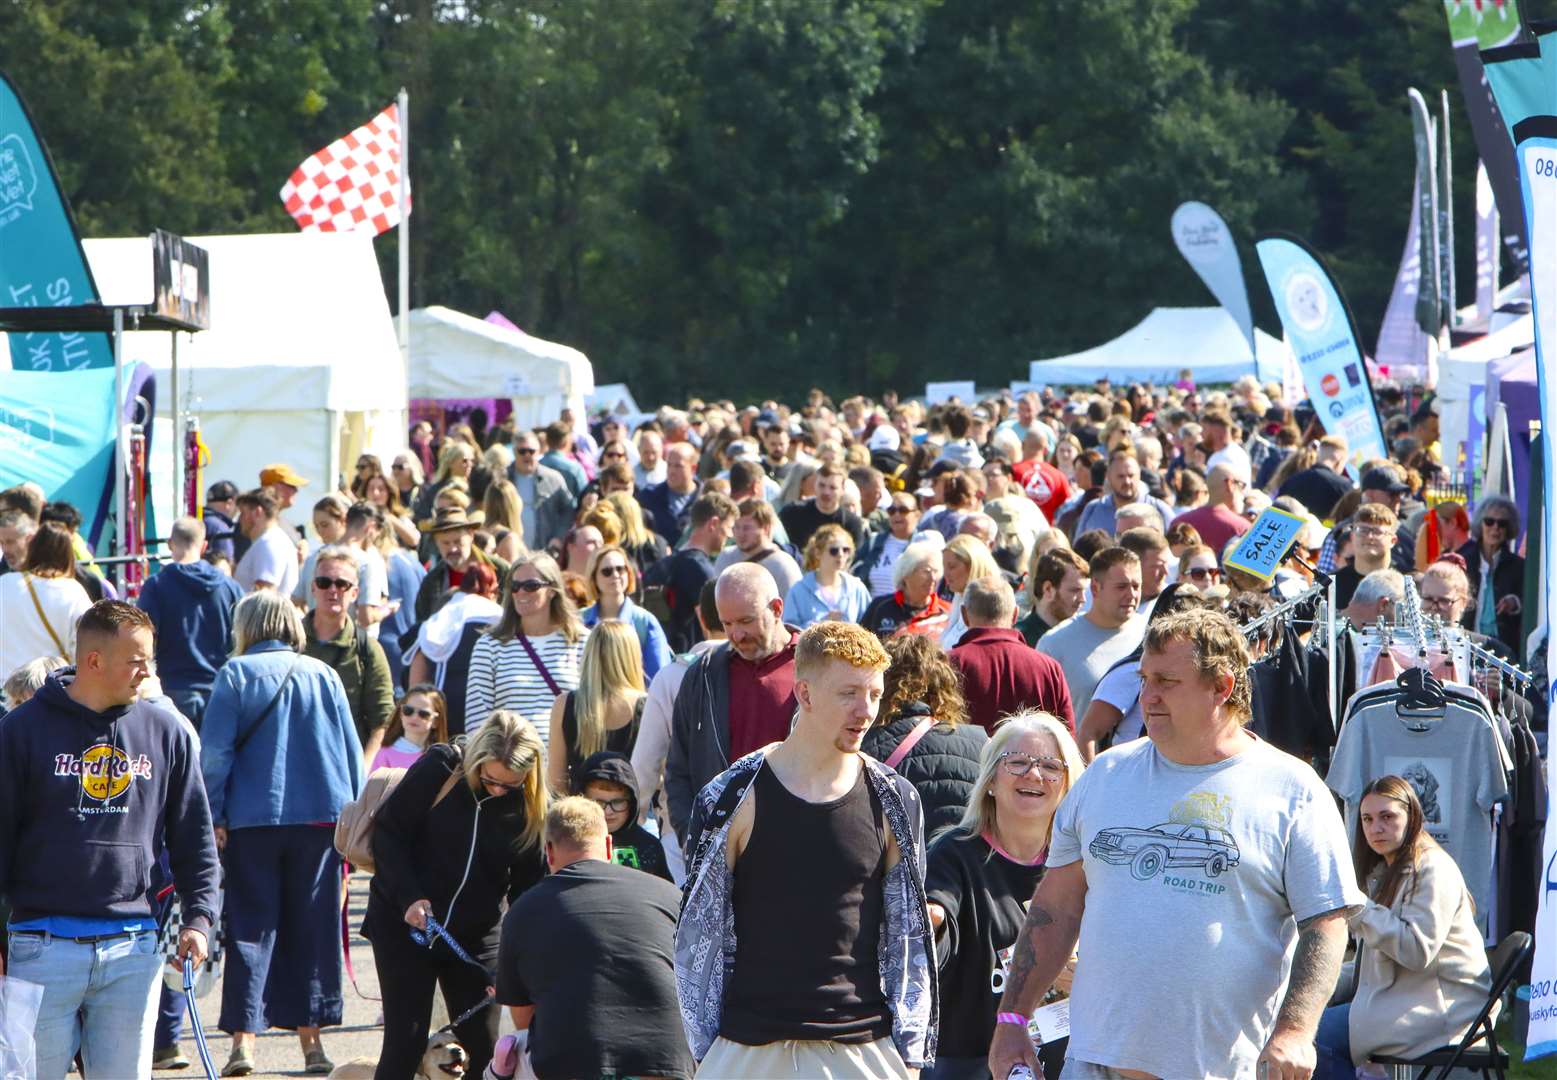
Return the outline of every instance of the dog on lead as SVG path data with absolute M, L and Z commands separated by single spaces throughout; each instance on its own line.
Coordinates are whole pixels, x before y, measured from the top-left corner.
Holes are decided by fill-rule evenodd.
M 451 1032 L 437 1032 L 430 1037 L 414 1080 L 459 1080 L 465 1076 L 469 1056 Z M 362 1057 L 338 1065 L 331 1071 L 327 1080 L 373 1080 L 377 1066 L 377 1059 Z

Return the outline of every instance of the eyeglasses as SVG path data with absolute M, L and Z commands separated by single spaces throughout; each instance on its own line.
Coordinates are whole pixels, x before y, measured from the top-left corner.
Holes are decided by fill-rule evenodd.
M 524 580 L 517 580 L 512 583 L 512 589 L 515 591 L 521 591 L 527 593 L 535 593 L 550 587 L 545 581 L 538 579 L 526 579 Z
M 1189 577 L 1196 580 L 1200 580 L 1209 578 L 1214 580 L 1220 578 L 1220 571 L 1218 567 L 1207 567 L 1193 566 L 1186 569 L 1186 573 Z
M 628 576 L 629 572 L 629 568 L 624 564 L 617 564 L 613 565 L 605 565 L 598 568 L 597 573 L 601 576 L 614 578 L 619 576 L 624 577 Z
M 606 814 L 626 812 L 630 806 L 629 798 L 624 797 L 609 799 L 592 799 Z
M 522 790 L 524 784 L 511 784 L 489 778 L 485 773 L 479 773 L 479 779 L 483 786 L 501 791 L 506 794 L 512 794 Z
M 853 549 L 845 546 L 829 546 L 826 551 L 832 556 L 842 558 L 849 556 L 853 553 Z
M 408 703 L 401 706 L 401 714 L 406 717 L 418 716 L 425 720 L 430 720 L 434 718 L 435 714 L 433 710 L 414 707 Z
M 1359 537 L 1382 538 L 1388 535 L 1388 530 L 1380 526 L 1368 526 L 1358 526 L 1355 530 L 1354 535 Z
M 336 590 L 345 591 L 356 587 L 357 581 L 320 576 L 316 576 L 313 581 L 314 588 L 322 592 Z
M 1008 751 L 999 755 L 1000 768 L 1009 775 L 1019 778 L 1026 777 L 1035 767 L 1043 781 L 1053 783 L 1062 780 L 1067 772 L 1064 762 L 1057 759 L 1047 757 L 1035 758 L 1013 751 Z
M 1420 594 L 1420 602 L 1422 607 L 1437 610 L 1446 611 L 1452 609 L 1456 598 L 1451 596 L 1447 597 L 1429 596 L 1425 594 Z
M 1483 519 L 1483 525 L 1498 528 L 1502 530 L 1507 531 L 1512 528 L 1512 522 L 1507 519 L 1488 517 Z

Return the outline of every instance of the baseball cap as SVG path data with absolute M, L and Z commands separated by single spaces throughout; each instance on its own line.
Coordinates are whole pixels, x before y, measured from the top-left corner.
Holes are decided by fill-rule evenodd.
M 888 423 L 880 423 L 871 433 L 867 442 L 867 448 L 871 451 L 895 451 L 900 448 L 901 436 L 899 432 Z
M 304 487 L 310 482 L 301 476 L 287 464 L 282 463 L 264 466 L 260 472 L 259 481 L 261 486 L 270 486 L 280 483 L 289 485 L 293 487 Z
M 218 480 L 208 488 L 206 495 L 206 501 L 218 502 L 236 498 L 239 493 L 237 486 L 233 482 L 226 480 Z
M 1365 491 L 1370 490 L 1384 491 L 1391 494 L 1402 494 L 1410 489 L 1404 482 L 1399 472 L 1392 466 L 1379 466 L 1368 470 L 1362 475 L 1360 488 Z
M 772 410 L 764 410 L 757 415 L 756 424 L 760 429 L 765 429 L 772 426 L 778 425 L 780 421 L 778 414 Z
M 735 440 L 727 445 L 726 452 L 731 459 L 755 458 L 758 451 L 752 442 L 744 440 Z

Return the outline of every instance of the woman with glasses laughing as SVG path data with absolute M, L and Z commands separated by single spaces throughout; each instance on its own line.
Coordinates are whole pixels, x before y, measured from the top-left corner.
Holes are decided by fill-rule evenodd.
M 1521 515 L 1517 504 L 1503 496 L 1493 495 L 1485 498 L 1478 506 L 1473 520 L 1471 537 L 1457 552 L 1464 558 L 1473 600 L 1462 621 L 1468 628 L 1490 637 L 1496 637 L 1518 654 L 1522 645 L 1522 596 L 1524 585 L 1524 559 L 1514 552 L 1521 530 Z
M 1002 721 L 982 752 L 979 776 L 960 824 L 931 844 L 927 859 L 925 889 L 930 919 L 936 931 L 941 993 L 940 1036 L 936 1062 L 922 1074 L 927 1080 L 987 1076 L 986 1058 L 996 1023 L 1010 955 L 1024 924 L 1027 903 L 1043 873 L 1055 811 L 1084 769 L 1080 754 L 1064 723 L 1049 713 L 1029 709 Z M 1064 1043 L 1046 1044 L 1042 1056 L 1046 1075 L 1056 1075 L 1064 1055 Z M 1069 992 L 1071 964 L 1055 983 L 1058 993 Z
M 413 764 L 377 812 L 372 843 L 375 865 L 362 932 L 371 942 L 378 971 L 396 975 L 382 980 L 384 1028 L 378 1075 L 407 1077 L 416 1073 L 427 1045 L 433 992 L 440 987 L 450 1015 L 459 1018 L 485 998 L 498 952 L 502 901 L 511 904 L 546 874 L 540 834 L 549 805 L 542 742 L 534 727 L 515 711 L 497 710 L 467 739 L 432 746 Z M 469 1056 L 468 1074 L 479 1077 L 493 1054 L 500 1009 L 480 1008 L 453 1029 Z M 462 958 L 429 920 L 435 920 L 469 958 Z M 425 945 L 412 937 L 413 929 L 426 937 Z

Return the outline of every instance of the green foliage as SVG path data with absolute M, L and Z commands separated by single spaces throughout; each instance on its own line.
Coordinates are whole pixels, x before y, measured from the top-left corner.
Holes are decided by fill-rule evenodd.
M 576 344 L 593 358 L 601 381 L 628 380 L 643 400 L 795 393 L 806 386 L 914 390 L 928 378 L 963 376 L 994 384 L 1024 374 L 1028 360 L 1098 344 L 1158 305 L 1213 302 L 1171 245 L 1167 221 L 1178 202 L 1197 197 L 1219 208 L 1243 243 L 1257 318 L 1275 328 L 1250 244 L 1256 231 L 1277 227 L 1309 237 L 1332 262 L 1371 343 L 1392 281 L 1406 226 L 1413 161 L 1404 89 L 1452 90 L 1463 281 L 1469 281 L 1473 150 L 1460 106 L 1441 3 L 1379 4 L 1370 0 L 1066 0 L 184 0 L 0 0 L 0 60 L 32 107 L 86 236 L 136 234 L 158 225 L 187 233 L 291 229 L 276 193 L 298 161 L 379 111 L 403 84 L 411 91 L 413 300 L 482 313 L 497 307 L 531 332 Z M 398 236 L 389 233 L 378 245 L 391 297 Z

